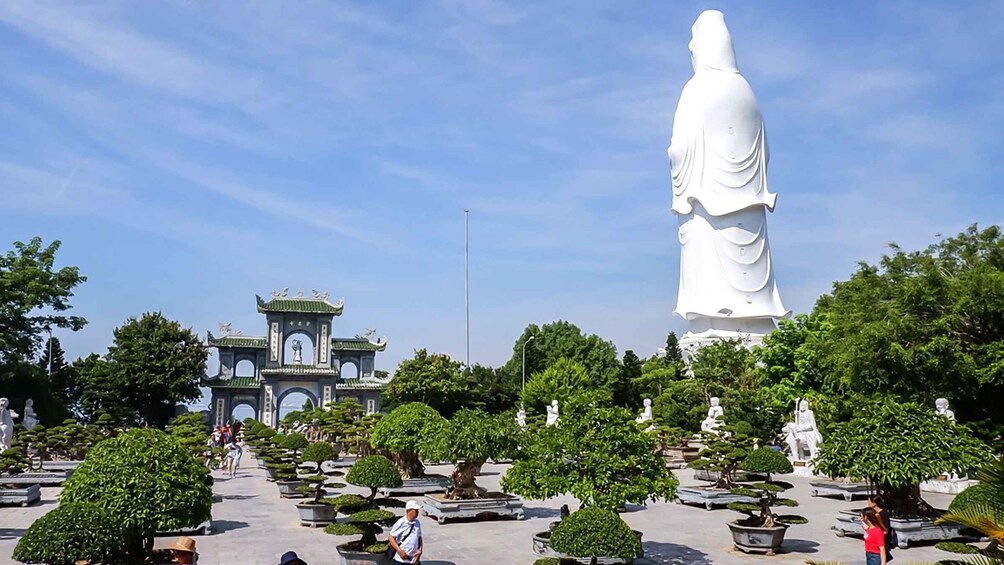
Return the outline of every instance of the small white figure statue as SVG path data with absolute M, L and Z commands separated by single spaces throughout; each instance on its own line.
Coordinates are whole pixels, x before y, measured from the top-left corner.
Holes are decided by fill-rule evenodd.
M 25 401 L 24 415 L 22 423 L 26 430 L 31 430 L 39 423 L 33 408 L 33 399 L 29 398 Z
M 790 450 L 789 457 L 793 460 L 812 460 L 816 457 L 818 446 L 822 441 L 822 437 L 818 430 L 813 411 L 809 409 L 807 400 L 800 400 L 794 415 L 794 422 L 789 422 L 782 430 L 785 435 L 784 439 Z
M 516 421 L 520 428 L 526 428 L 526 413 L 522 405 L 521 405 L 516 414 Z
M 653 417 L 652 412 L 652 401 L 649 399 L 643 399 L 643 409 L 640 414 L 636 419 L 636 423 L 642 423 L 650 421 Z
M 710 407 L 708 411 L 706 419 L 702 422 L 701 427 L 702 431 L 709 432 L 715 432 L 723 423 L 717 418 L 724 415 L 724 410 L 720 405 L 720 401 L 718 397 L 711 397 L 710 402 Z
M 546 426 L 554 426 L 558 425 L 559 419 L 559 415 L 558 400 L 552 400 L 551 405 L 546 407 L 547 413 Z
M 9 409 L 9 400 L 6 398 L 0 398 L 0 452 L 10 448 L 12 442 L 14 427 L 13 419 L 18 417 L 17 413 Z
M 947 399 L 943 398 L 938 398 L 935 402 L 935 412 L 937 416 L 946 418 L 953 423 L 955 423 L 956 419 L 953 411 L 949 407 L 949 403 Z
M 302 364 L 302 341 L 298 339 L 293 340 L 292 351 L 293 349 L 293 364 L 296 365 Z

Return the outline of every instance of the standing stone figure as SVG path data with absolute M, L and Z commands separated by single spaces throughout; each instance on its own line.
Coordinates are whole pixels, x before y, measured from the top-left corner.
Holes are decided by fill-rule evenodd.
M 26 430 L 31 430 L 39 423 L 35 412 L 33 408 L 33 399 L 27 398 L 25 402 L 24 414 L 22 424 Z
M 526 413 L 522 405 L 521 405 L 516 414 L 516 422 L 520 428 L 526 428 Z
M 5 397 L 0 399 L 0 452 L 10 448 L 12 442 L 14 427 L 13 419 L 18 417 L 17 413 L 9 409 L 9 400 Z
M 943 398 L 938 398 L 935 402 L 935 412 L 937 416 L 946 418 L 955 424 L 956 419 L 953 411 L 949 407 L 949 403 L 947 399 Z
M 702 12 L 692 27 L 691 51 L 694 74 L 684 87 L 675 114 L 669 154 L 673 187 L 672 212 L 678 216 L 681 251 L 678 301 L 674 313 L 689 321 L 689 329 L 680 342 L 685 352 L 722 338 L 739 338 L 755 344 L 775 328 L 775 320 L 788 315 L 776 287 L 768 238 L 766 212 L 774 210 L 776 195 L 768 191 L 767 180 L 768 148 L 763 119 L 753 90 L 738 69 L 732 40 L 721 12 L 712 10 Z
M 723 424 L 717 418 L 724 415 L 723 407 L 720 406 L 720 401 L 718 397 L 711 397 L 710 402 L 710 407 L 708 411 L 707 416 L 701 425 L 702 431 L 709 432 L 714 432 Z
M 642 423 L 647 422 L 653 419 L 652 410 L 652 401 L 649 399 L 643 399 L 643 409 L 640 415 L 636 419 L 636 423 Z
M 547 413 L 546 426 L 554 426 L 558 425 L 559 417 L 558 400 L 552 400 L 551 404 L 546 407 Z
M 293 356 L 293 364 L 297 365 L 302 364 L 302 341 L 298 339 L 294 339 L 292 344 Z
M 793 422 L 787 423 L 783 430 L 786 442 L 790 450 L 790 460 L 813 460 L 818 452 L 818 446 L 822 441 L 822 437 L 817 427 L 813 411 L 809 409 L 807 400 L 801 400 L 795 413 Z

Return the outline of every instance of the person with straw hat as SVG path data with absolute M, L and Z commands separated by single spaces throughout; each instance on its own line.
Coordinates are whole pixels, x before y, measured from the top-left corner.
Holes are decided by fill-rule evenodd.
M 182 565 L 193 565 L 197 563 L 198 554 L 196 552 L 196 544 L 195 540 L 189 537 L 181 536 L 173 543 L 166 547 L 171 553 L 173 562 Z

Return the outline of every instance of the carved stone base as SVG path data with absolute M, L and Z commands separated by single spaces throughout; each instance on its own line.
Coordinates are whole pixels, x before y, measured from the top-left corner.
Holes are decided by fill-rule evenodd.
M 73 469 L 66 469 L 58 471 L 31 471 L 3 478 L 3 483 L 18 486 L 29 486 L 33 485 L 48 486 L 61 486 L 73 473 Z
M 814 477 L 819 475 L 815 471 L 813 466 L 808 463 L 810 462 L 803 460 L 793 460 L 792 463 L 793 471 L 791 475 L 802 477 Z
M 962 526 L 950 523 L 935 525 L 933 520 L 925 518 L 908 519 L 890 518 L 890 525 L 894 534 L 893 538 L 900 549 L 907 549 L 910 543 L 920 541 L 980 541 L 979 537 L 964 535 Z M 847 535 L 860 536 L 864 534 L 860 517 L 860 511 L 854 510 L 847 510 L 839 512 L 832 528 L 838 537 L 843 537 Z
M 971 486 L 978 484 L 978 481 L 970 479 L 940 479 L 934 479 L 920 483 L 920 487 L 921 491 L 927 492 L 947 494 L 958 494 Z
M 870 484 L 866 483 L 861 483 L 843 482 L 823 479 L 819 479 L 810 482 L 811 489 L 811 495 L 817 497 L 838 496 L 842 497 L 845 501 L 852 501 L 854 497 L 865 498 L 874 494 L 874 490 Z
M 733 494 L 727 489 L 716 489 L 704 487 L 679 487 L 677 491 L 678 503 L 699 506 L 704 506 L 706 510 L 711 510 L 716 506 L 725 506 L 733 502 L 759 503 L 758 498 L 737 495 Z
M 422 502 L 424 515 L 436 518 L 439 524 L 443 524 L 447 519 L 466 518 L 474 518 L 491 516 L 498 517 L 511 517 L 518 520 L 523 518 L 523 501 L 518 497 L 496 493 L 491 493 L 500 495 L 489 498 L 462 500 L 449 500 L 443 495 L 426 495 Z
M 424 477 L 418 478 L 404 479 L 401 487 L 387 488 L 383 488 L 379 489 L 379 493 L 385 497 L 390 497 L 441 492 L 445 492 L 451 483 L 449 479 L 442 475 L 425 475 Z
M 0 505 L 13 505 L 28 506 L 40 500 L 40 488 L 38 484 L 27 486 L 23 488 L 0 488 Z

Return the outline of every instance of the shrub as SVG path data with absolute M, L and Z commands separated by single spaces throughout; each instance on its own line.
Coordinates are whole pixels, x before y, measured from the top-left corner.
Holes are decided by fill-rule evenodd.
M 325 499 L 326 503 L 330 504 L 339 512 L 347 514 L 351 514 L 367 508 L 371 506 L 371 502 L 367 499 L 357 494 L 344 494 L 333 498 Z
M 390 450 L 395 464 L 404 478 L 421 477 L 425 471 L 418 454 L 420 444 L 430 426 L 440 424 L 445 420 L 436 410 L 425 404 L 416 402 L 401 405 L 379 420 L 373 430 L 370 442 L 374 448 Z
M 452 476 L 453 486 L 449 493 L 451 499 L 481 498 L 487 495 L 487 491 L 475 484 L 475 475 L 486 460 L 512 457 L 516 454 L 522 432 L 511 414 L 489 415 L 480 410 L 461 409 L 448 420 L 438 421 L 429 427 L 419 450 L 423 458 L 436 461 L 446 460 L 455 464 L 455 471 Z
M 628 558 L 635 557 L 641 552 L 641 542 L 628 525 L 613 511 L 595 507 L 579 509 L 560 522 L 551 535 L 551 545 L 554 550 L 573 557 L 611 557 Z
M 152 535 L 158 531 L 173 531 L 196 526 L 210 517 L 212 502 L 211 480 L 203 464 L 174 439 L 164 432 L 153 429 L 133 429 L 115 438 L 106 440 L 97 445 L 65 484 L 61 496 L 61 502 L 92 503 L 108 510 L 123 527 L 130 540 L 130 551 L 152 549 Z
M 348 483 L 358 486 L 366 487 L 370 489 L 368 500 L 372 501 L 375 497 L 378 488 L 385 487 L 400 487 L 403 483 L 400 475 L 392 462 L 384 456 L 378 455 L 364 457 L 356 461 L 350 469 L 346 477 Z
M 748 423 L 741 421 L 731 421 L 728 416 L 719 418 L 723 423 L 716 431 L 700 433 L 704 447 L 698 454 L 699 458 L 689 465 L 695 469 L 720 473 L 715 485 L 716 488 L 732 488 L 736 486 L 736 472 L 749 453 L 753 441 L 750 435 L 752 429 Z
M 126 540 L 121 524 L 113 513 L 97 505 L 64 502 L 56 508 L 34 521 L 18 542 L 13 553 L 13 560 L 25 563 L 46 563 L 50 565 L 73 565 L 81 561 L 108 564 L 123 562 Z
M 936 548 L 943 551 L 959 554 L 977 554 L 981 552 L 980 548 L 975 546 L 960 542 L 939 542 L 935 544 Z
M 292 451 L 295 453 L 309 446 L 309 442 L 302 433 L 289 433 L 291 434 L 284 435 L 279 442 L 279 447 Z
M 729 508 L 747 515 L 744 525 L 760 527 L 772 527 L 783 525 L 807 523 L 803 517 L 792 515 L 779 516 L 772 511 L 774 506 L 793 507 L 798 506 L 797 500 L 780 498 L 779 494 L 794 487 L 790 483 L 767 480 L 767 481 L 731 489 L 732 494 L 751 497 L 758 499 L 758 503 L 733 502 L 728 505 Z M 740 468 L 748 472 L 767 474 L 790 473 L 793 469 L 789 460 L 781 453 L 767 447 L 756 449 L 746 457 Z
M 29 462 L 21 446 L 15 445 L 0 453 L 0 475 L 16 475 L 26 471 L 29 467 Z M 0 478 L 0 483 L 4 482 L 1 476 Z
M 303 451 L 301 459 L 304 462 L 316 463 L 316 475 L 304 478 L 311 485 L 302 491 L 313 496 L 313 502 L 316 504 L 321 502 L 321 498 L 324 493 L 324 487 L 328 476 L 333 476 L 340 475 L 341 471 L 336 471 L 322 472 L 322 464 L 327 461 L 331 461 L 338 458 L 338 454 L 332 445 L 326 442 L 315 442 L 309 444 Z M 340 484 L 336 486 L 345 486 Z
M 766 447 L 755 450 L 747 456 L 740 466 L 741 469 L 750 473 L 763 474 L 784 474 L 793 472 L 793 467 L 789 459 L 779 451 Z

